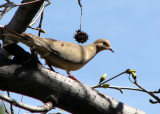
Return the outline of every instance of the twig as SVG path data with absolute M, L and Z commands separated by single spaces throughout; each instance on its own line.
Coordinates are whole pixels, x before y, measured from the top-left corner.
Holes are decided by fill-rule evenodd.
M 105 83 L 110 81 L 114 79 L 115 78 L 116 78 L 125 73 L 127 72 L 125 71 L 121 73 L 105 81 L 99 84 L 92 86 L 92 88 L 96 88 L 101 87 L 101 85 L 105 84 Z
M 29 26 L 33 26 L 37 21 L 41 15 L 45 7 L 45 0 L 42 5 L 42 7 L 36 18 L 29 24 Z
M 81 13 L 80 20 L 80 31 L 81 29 L 82 17 L 82 7 L 81 0 L 78 0 L 78 3 L 81 9 Z
M 8 110 L 6 105 L 4 101 L 2 99 L 3 106 L 4 104 L 5 111 L 7 114 L 11 114 L 10 113 Z
M 43 9 L 41 16 L 38 28 L 42 29 L 41 28 L 43 19 L 43 11 L 44 11 Z M 41 31 L 39 29 L 38 36 L 40 36 Z
M 40 0 L 37 0 L 33 1 L 20 4 L 16 4 L 15 6 L 19 6 L 31 4 L 37 2 L 42 1 Z
M 144 90 L 137 88 L 127 87 L 113 86 L 109 86 L 108 88 L 120 90 L 133 90 L 142 92 L 146 92 Z M 146 90 L 151 93 L 158 94 L 160 92 L 154 91 L 150 91 Z
M 50 114 L 62 114 L 63 110 L 62 108 L 59 112 L 53 113 L 47 113 Z M 43 114 L 45 113 L 40 113 Z
M 4 7 L 4 10 L 2 10 L 0 16 L 0 21 L 1 19 L 4 15 L 5 14 L 14 7 L 15 7 L 15 4 L 13 2 L 7 1 L 8 2 L 2 5 L 0 5 L 0 8 Z
M 37 0 L 33 1 L 20 4 L 16 4 L 13 2 L 11 2 L 8 0 L 5 1 L 8 2 L 2 5 L 0 5 L 0 8 L 4 7 L 4 10 L 1 11 L 0 18 L 0 20 L 3 16 L 5 14 L 14 7 L 19 6 L 31 4 L 36 2 L 40 2 L 42 0 Z M 49 2 L 47 5 L 48 5 L 51 3 Z M 46 0 L 48 1 L 50 0 Z
M 47 4 L 46 5 L 45 7 L 51 4 L 52 3 L 48 0 L 45 0 L 49 3 Z
M 134 84 L 144 91 L 145 92 L 147 93 L 155 99 L 156 99 L 157 102 L 160 103 L 160 100 L 157 96 L 143 88 L 143 87 L 139 85 L 136 79 L 134 79 Z
M 103 84 L 112 80 L 115 78 L 116 78 L 125 73 L 127 72 L 125 71 L 121 73 L 105 81 L 100 84 Z
M 35 19 L 29 24 L 29 28 L 40 31 L 38 33 L 38 35 L 39 37 L 41 32 L 45 33 L 45 31 L 41 29 L 43 19 L 43 15 L 44 9 L 45 7 L 51 4 L 52 3 L 48 0 L 45 0 L 49 3 L 45 5 L 45 1 L 43 2 L 42 7 L 39 13 Z M 37 21 L 38 20 L 41 15 L 39 26 L 36 28 L 32 27 Z
M 44 30 L 40 28 L 36 27 L 38 28 L 35 28 L 30 26 L 27 28 L 30 28 L 36 30 L 43 32 L 44 32 Z
M 21 108 L 19 108 L 18 114 L 20 113 Z M 22 94 L 21 101 L 22 103 L 23 97 L 23 96 Z
M 27 110 L 31 112 L 46 112 L 52 109 L 53 109 L 54 106 L 53 106 L 52 102 L 48 102 L 44 104 L 46 105 L 42 106 L 31 106 L 17 101 L 11 98 L 9 98 L 9 97 L 4 95 L 0 93 L 0 98 L 8 102 L 13 104 L 15 106 L 20 107 Z
M 11 102 L 10 105 L 11 114 L 14 114 L 13 106 Z M 7 91 L 8 97 L 10 97 L 10 95 L 9 91 Z

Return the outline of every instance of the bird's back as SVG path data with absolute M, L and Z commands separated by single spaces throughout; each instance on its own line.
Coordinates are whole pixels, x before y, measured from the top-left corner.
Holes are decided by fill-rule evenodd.
M 67 70 L 68 71 L 78 70 L 79 69 L 85 65 L 89 60 L 93 58 L 96 53 L 95 51 L 91 50 L 90 50 L 89 46 L 83 46 L 76 44 L 68 42 L 61 41 L 50 39 L 44 39 L 44 41 L 48 44 L 47 49 L 51 51 L 50 58 L 48 55 L 47 59 L 48 63 L 56 67 Z M 90 52 L 91 51 L 93 52 Z

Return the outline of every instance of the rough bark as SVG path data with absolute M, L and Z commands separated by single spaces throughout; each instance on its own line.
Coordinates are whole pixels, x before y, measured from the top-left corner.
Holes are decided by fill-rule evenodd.
M 5 28 L 9 29 L 18 33 L 21 33 L 25 31 L 30 23 L 31 23 L 32 20 L 35 16 L 39 10 L 41 6 L 42 5 L 44 0 L 41 0 L 41 1 L 26 5 L 19 6 L 18 10 L 15 13 L 15 14 L 11 20 L 5 27 Z M 23 0 L 22 3 L 25 3 L 33 1 L 34 0 Z M 7 41 L 5 38 L 4 43 L 6 43 L 6 41 L 8 45 L 8 38 Z M 0 37 L 1 38 L 2 38 L 1 34 Z M 10 40 L 9 44 L 11 42 Z
M 7 28 L 14 31 L 18 33 L 21 33 L 25 31 L 32 20 L 35 16 L 39 10 L 44 0 L 41 0 L 41 1 L 26 5 L 20 6 L 16 12 L 15 13 L 15 14 L 9 23 L 6 27 Z M 22 4 L 23 3 L 29 2 L 34 0 L 23 0 Z
M 26 95 L 39 100 L 45 103 L 45 102 L 52 101 L 54 105 L 58 107 L 66 110 L 73 113 L 80 114 L 90 113 L 91 114 L 119 114 L 123 113 L 124 114 L 132 113 L 145 114 L 142 111 L 135 109 L 116 100 L 87 86 L 81 83 L 78 83 L 71 79 L 67 77 L 61 75 L 45 68 L 39 65 L 34 67 L 26 65 L 16 64 L 9 60 L 2 58 L 0 58 L 0 89 L 14 92 Z

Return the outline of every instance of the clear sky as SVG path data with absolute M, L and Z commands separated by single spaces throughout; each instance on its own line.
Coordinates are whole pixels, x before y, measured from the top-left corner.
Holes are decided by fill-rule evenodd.
M 114 54 L 109 51 L 104 51 L 100 53 L 91 61 L 85 66 L 81 69 L 77 71 L 71 72 L 76 78 L 87 85 L 91 86 L 97 84 L 101 75 L 107 72 L 108 78 L 109 78 L 118 74 L 129 68 L 137 71 L 137 75 L 138 83 L 143 87 L 147 89 L 152 91 L 160 89 L 160 84 L 159 82 L 160 78 L 159 74 L 160 70 L 160 1 L 158 0 L 94 0 L 81 0 L 83 6 L 82 29 L 84 31 L 89 35 L 89 40 L 85 45 L 93 42 L 99 38 L 104 38 L 108 39 L 111 43 L 112 48 L 115 52 Z M 45 9 L 44 18 L 42 27 L 46 30 L 47 33 L 42 35 L 44 37 L 51 38 L 59 40 L 67 41 L 76 43 L 73 37 L 77 29 L 79 29 L 80 15 L 80 9 L 77 3 L 77 0 L 51 0 L 52 4 Z M 153 104 L 149 103 L 148 99 L 153 99 L 148 94 L 135 91 L 124 90 L 122 95 L 119 91 L 110 89 L 97 89 L 100 91 L 107 94 L 112 97 L 120 101 L 133 107 L 141 110 L 149 114 L 159 114 L 160 112 L 159 108 L 160 104 Z M 128 75 L 124 75 L 120 77 L 108 83 L 112 86 L 118 86 L 135 87 L 128 79 Z M 11 16 L 16 9 L 15 8 L 2 18 L 0 25 L 7 24 L 11 18 Z M 43 104 L 29 99 L 26 97 L 24 97 L 23 101 L 28 104 L 35 105 L 40 105 Z M 21 96 L 13 94 L 12 97 L 20 101 Z M 68 75 L 62 70 L 57 69 L 55 70 L 64 75 Z M 27 31 L 36 34 L 38 33 L 33 30 L 29 30 Z M 29 111 L 21 110 L 21 114 L 26 113 Z M 14 2 L 19 3 L 19 0 L 17 0 Z M 15 109 L 16 113 L 19 109 Z M 52 112 L 56 112 L 57 111 L 52 110 Z M 67 114 L 67 112 L 62 113 Z

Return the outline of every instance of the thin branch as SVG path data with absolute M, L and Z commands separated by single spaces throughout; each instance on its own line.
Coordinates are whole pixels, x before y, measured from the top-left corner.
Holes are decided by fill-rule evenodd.
M 16 4 L 15 6 L 19 6 L 31 4 L 37 2 L 42 1 L 40 0 L 37 0 L 33 1 L 20 4 Z
M 29 24 L 29 27 L 34 25 L 37 21 L 41 15 L 44 10 L 45 6 L 45 0 L 42 5 L 41 9 L 38 14 L 36 18 Z
M 42 27 L 43 15 L 44 14 L 43 11 L 44 11 L 43 9 L 41 16 L 38 28 L 42 29 L 40 28 Z M 38 34 L 39 37 L 41 32 L 41 31 L 39 29 Z
M 43 1 L 41 0 L 37 0 L 33 1 L 20 4 L 16 4 L 13 2 L 11 2 L 8 0 L 5 1 L 8 2 L 2 5 L 0 5 L 0 8 L 4 7 L 4 10 L 1 11 L 0 18 L 0 20 L 3 16 L 5 14 L 14 7 L 19 6 L 31 4 L 33 3 Z M 47 5 L 51 3 L 49 1 L 49 3 Z M 47 0 L 47 1 L 48 1 L 49 0 Z
M 0 5 L 0 8 L 4 7 L 4 10 L 2 10 L 0 16 L 0 21 L 1 19 L 4 15 L 5 14 L 14 7 L 15 7 L 15 4 L 14 3 L 9 1 L 9 2 L 6 3 L 2 5 Z
M 81 0 L 78 0 L 78 3 L 81 9 L 81 13 L 80 20 L 80 31 L 81 29 L 82 17 L 82 7 Z
M 11 102 L 10 104 L 10 108 L 11 114 L 14 114 L 13 106 Z M 7 93 L 9 98 L 10 98 L 10 94 L 8 90 Z
M 52 3 L 48 0 L 45 0 L 49 3 L 47 4 L 46 5 L 45 7 L 51 4 Z
M 136 85 L 139 89 L 135 88 L 128 87 L 124 87 L 110 86 L 106 88 L 109 88 L 116 89 L 120 91 L 122 93 L 123 93 L 122 89 L 131 90 L 139 91 L 147 93 L 155 99 L 158 101 L 154 101 L 150 100 L 151 103 L 155 104 L 156 103 L 160 103 L 160 99 L 155 95 L 153 94 L 160 93 L 160 90 L 156 91 L 149 91 L 140 86 L 137 82 L 136 77 L 135 71 L 136 72 L 135 70 L 127 69 L 127 70 L 109 79 L 94 86 L 91 87 L 94 88 L 104 88 L 104 84 L 106 84 L 106 82 L 110 81 L 115 78 L 116 78 L 121 75 L 125 73 L 129 74 L 129 80 Z M 132 75 L 133 81 L 130 79 L 130 75 Z
M 125 71 L 121 73 L 105 81 L 99 84 L 92 86 L 92 88 L 96 88 L 100 87 L 107 82 L 113 80 L 113 79 L 118 77 L 123 74 L 127 72 Z
M 29 28 L 40 31 L 40 32 L 45 33 L 46 33 L 46 31 L 42 29 L 37 27 L 38 28 L 35 28 L 30 26 L 27 28 Z
M 136 91 L 145 92 L 144 90 L 137 88 L 127 87 L 113 86 L 109 86 L 108 88 L 120 90 L 132 90 Z M 146 90 L 151 93 L 158 94 L 158 92 L 156 91 L 150 91 Z
M 53 105 L 52 102 L 48 102 L 44 104 L 46 105 L 42 106 L 31 106 L 17 101 L 11 98 L 0 93 L 0 98 L 8 102 L 13 104 L 13 105 L 27 110 L 31 112 L 46 112 L 52 109 L 53 109 Z
M 20 113 L 21 108 L 19 108 L 18 114 Z M 21 101 L 22 103 L 23 97 L 23 96 L 22 94 Z
M 9 112 L 5 103 L 3 99 L 2 101 L 3 105 L 4 105 L 5 111 L 7 114 L 10 114 L 10 112 Z
M 63 114 L 61 113 L 65 110 L 61 109 L 59 112 L 53 113 L 47 113 L 50 114 Z M 44 114 L 46 113 L 42 113 L 40 114 Z
M 129 69 L 125 72 L 129 74 L 129 80 L 134 84 L 145 92 L 147 93 L 155 99 L 157 100 L 155 102 L 151 100 L 148 100 L 152 103 L 160 103 L 160 99 L 155 95 L 151 92 L 148 91 L 138 84 L 136 77 L 135 71 L 136 72 L 135 70 L 131 70 Z M 133 81 L 131 80 L 130 75 L 132 75 Z M 160 90 L 157 90 L 159 91 L 155 91 L 158 93 L 160 92 Z
M 135 78 L 134 83 L 136 86 L 137 86 L 145 92 L 147 93 L 155 99 L 156 99 L 157 102 L 160 103 L 160 99 L 155 95 L 152 93 L 148 91 L 138 84 L 137 80 Z
M 38 14 L 36 18 L 29 24 L 29 28 L 36 30 L 40 31 L 39 32 L 38 35 L 39 37 L 41 32 L 45 33 L 44 30 L 41 29 L 41 28 L 43 17 L 44 8 L 52 3 L 48 0 L 45 0 L 49 3 L 45 5 L 46 2 L 44 1 L 42 5 L 41 9 Z M 39 27 L 35 28 L 32 27 L 37 21 L 38 20 L 41 15 L 41 17 Z
M 126 73 L 126 71 L 125 71 L 121 73 L 105 81 L 101 83 L 101 85 L 106 83 L 107 82 L 108 82 L 114 79 L 115 78 L 119 77 L 121 75 Z

